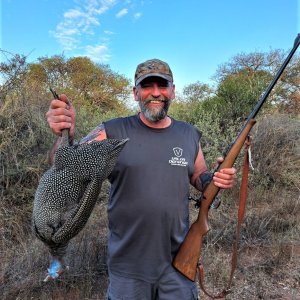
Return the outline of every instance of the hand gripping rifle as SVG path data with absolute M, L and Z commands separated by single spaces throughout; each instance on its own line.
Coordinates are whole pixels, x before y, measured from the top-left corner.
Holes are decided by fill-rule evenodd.
M 208 219 L 208 211 L 219 191 L 219 188 L 214 185 L 212 180 L 202 194 L 199 203 L 199 212 L 197 220 L 192 224 L 182 244 L 181 245 L 177 254 L 173 261 L 173 266 L 180 272 L 192 281 L 195 281 L 196 274 L 202 246 L 202 240 L 209 230 Z M 256 121 L 254 119 L 257 114 L 266 100 L 271 91 L 281 75 L 297 49 L 300 43 L 300 34 L 298 34 L 296 38 L 292 49 L 263 95 L 261 97 L 246 121 L 237 137 L 225 154 L 224 161 L 218 166 L 217 170 L 232 167 L 244 144 L 248 136 L 248 135 Z

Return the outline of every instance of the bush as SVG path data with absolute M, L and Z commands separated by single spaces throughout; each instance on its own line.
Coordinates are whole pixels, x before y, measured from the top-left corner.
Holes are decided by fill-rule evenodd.
M 253 151 L 253 158 L 255 169 L 255 176 L 253 179 L 253 184 L 257 184 L 264 185 L 269 188 L 275 185 L 281 188 L 287 188 L 300 191 L 300 137 L 299 132 L 300 124 L 300 120 L 296 118 L 292 118 L 288 115 L 278 114 L 273 115 L 267 115 L 262 117 L 254 128 L 253 133 L 254 138 L 252 147 Z

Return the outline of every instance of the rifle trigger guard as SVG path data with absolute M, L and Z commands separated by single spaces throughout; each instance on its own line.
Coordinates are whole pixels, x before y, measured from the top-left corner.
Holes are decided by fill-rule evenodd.
M 195 199 L 194 197 L 190 196 L 187 198 L 191 201 L 194 201 L 195 202 L 194 206 L 196 207 L 194 208 L 200 208 L 201 204 L 201 201 L 205 199 L 205 196 L 202 194 L 199 198 Z M 220 206 L 221 202 L 221 199 L 217 196 L 216 196 L 213 201 L 209 207 L 210 208 L 216 209 Z

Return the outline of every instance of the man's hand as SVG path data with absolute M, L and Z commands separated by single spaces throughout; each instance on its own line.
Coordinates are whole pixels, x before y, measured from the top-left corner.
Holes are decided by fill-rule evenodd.
M 63 94 L 59 96 L 59 100 L 55 99 L 52 100 L 48 111 L 46 115 L 49 126 L 56 135 L 61 136 L 62 129 L 69 128 L 70 130 L 69 134 L 71 138 L 74 138 L 75 128 L 76 116 L 76 112 L 73 106 L 69 101 L 66 95 Z
M 236 173 L 236 169 L 232 167 L 233 168 L 225 168 L 218 171 L 214 173 L 213 180 L 214 183 L 217 187 L 225 189 L 228 189 L 233 187 L 235 183 Z M 224 159 L 221 157 L 217 159 L 218 163 L 218 164 L 222 163 Z

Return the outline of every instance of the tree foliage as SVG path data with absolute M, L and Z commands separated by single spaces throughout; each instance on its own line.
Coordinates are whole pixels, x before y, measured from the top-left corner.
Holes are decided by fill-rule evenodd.
M 235 102 L 236 105 L 241 106 L 241 104 L 254 104 L 255 100 L 250 100 L 255 96 L 257 100 L 271 81 L 279 69 L 287 55 L 288 54 L 280 50 L 273 50 L 267 53 L 255 52 L 247 54 L 244 53 L 234 56 L 229 62 L 225 63 L 219 67 L 216 73 L 215 78 L 219 84 L 219 90 L 221 98 L 227 98 L 229 102 L 235 98 L 231 93 L 224 94 L 224 84 L 231 80 L 236 81 L 232 83 L 240 96 L 247 96 L 250 98 Z M 288 65 L 278 81 L 269 97 L 268 103 L 272 104 L 273 108 L 283 112 L 291 107 L 295 108 L 295 111 L 289 110 L 295 114 L 299 114 L 299 109 L 297 109 L 300 95 L 299 89 L 300 85 L 300 56 L 295 55 Z
M 233 120 L 238 121 L 245 119 L 249 114 L 254 106 L 271 80 L 271 75 L 265 71 L 257 71 L 253 73 L 250 71 L 245 69 L 235 73 L 226 76 L 220 83 L 217 89 L 216 93 L 216 97 L 222 105 L 217 107 L 222 110 L 218 112 L 224 117 L 224 121 L 229 120 Z
M 6 62 L 1 62 L 0 65 L 0 104 L 0 108 L 4 103 L 4 101 L 7 95 L 21 91 L 23 86 L 24 78 L 27 73 L 27 68 L 26 57 L 18 54 L 14 55 L 6 51 L 0 49 L 0 53 L 7 58 Z
M 123 76 L 116 73 L 111 70 L 108 65 L 100 65 L 93 62 L 88 57 L 75 57 L 68 59 L 62 56 L 54 56 L 50 58 L 45 57 L 39 58 L 37 63 L 30 64 L 27 76 L 27 84 L 32 87 L 39 87 L 44 94 L 50 86 L 55 89 L 60 93 L 66 93 L 70 99 L 81 105 L 89 105 L 90 107 L 99 109 L 104 112 L 110 110 L 125 109 L 125 103 L 129 96 L 130 92 L 129 80 Z
M 201 101 L 206 99 L 212 95 L 214 91 L 212 87 L 211 87 L 207 84 L 197 81 L 197 82 L 190 84 L 184 87 L 183 92 L 184 95 L 186 100 L 189 102 L 194 102 Z

